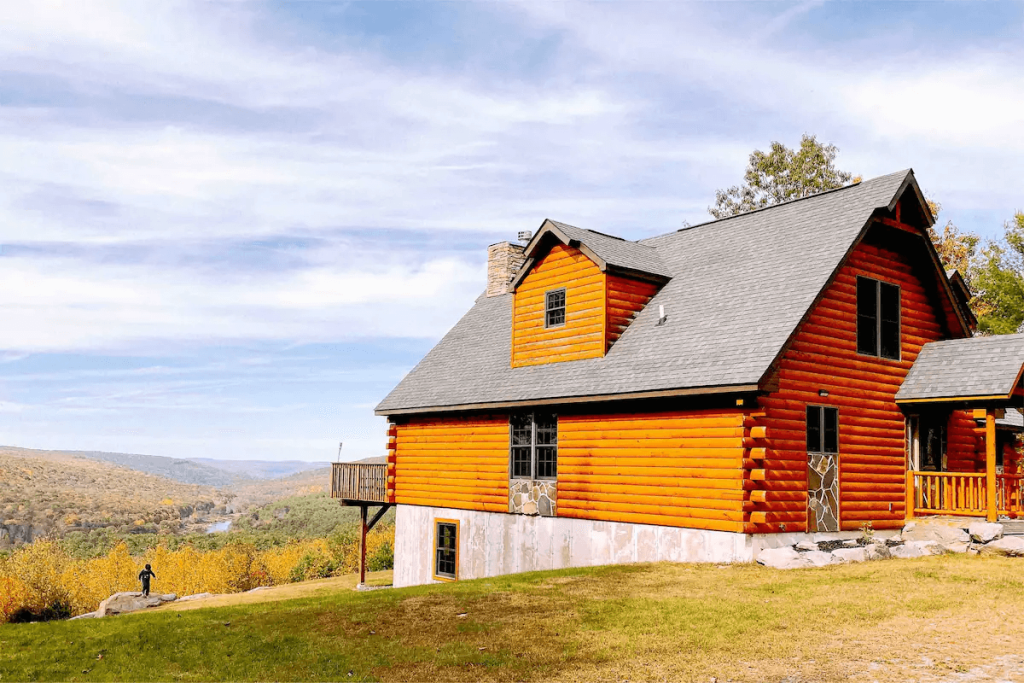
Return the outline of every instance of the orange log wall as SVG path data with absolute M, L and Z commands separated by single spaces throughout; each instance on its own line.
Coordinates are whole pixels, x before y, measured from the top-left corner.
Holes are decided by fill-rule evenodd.
M 744 481 L 744 414 L 738 410 L 585 416 L 564 415 L 559 418 L 558 516 L 730 531 L 743 531 Z
M 514 296 L 511 365 L 516 367 L 599 357 L 604 356 L 606 345 L 605 274 L 578 249 L 557 244 L 533 266 L 532 270 L 517 287 Z M 564 325 L 553 328 L 545 328 L 545 292 L 563 287 L 566 289 L 566 320 Z
M 658 285 L 649 282 L 627 278 L 615 275 L 607 275 L 607 297 L 606 350 L 616 342 L 638 313 L 642 310 L 658 291 Z
M 502 512 L 508 512 L 509 425 L 507 415 L 463 417 L 421 417 L 395 426 L 393 460 L 395 502 L 402 504 L 430 505 L 461 509 Z
M 751 509 L 765 512 L 765 523 L 747 529 L 754 531 L 778 531 L 783 523 L 787 532 L 807 530 L 807 501 L 806 404 L 839 406 L 840 453 L 839 457 L 840 529 L 856 530 L 869 520 L 876 529 L 897 528 L 903 525 L 906 462 L 905 419 L 893 398 L 924 343 L 946 338 L 940 316 L 904 254 L 863 242 L 853 253 L 807 321 L 801 326 L 791 347 L 780 361 L 778 390 L 760 400 L 765 414 L 758 422 L 768 427 L 765 479 L 758 487 L 766 490 L 766 502 L 753 505 Z M 859 274 L 901 286 L 901 361 L 859 355 L 856 350 L 856 278 Z M 968 448 L 957 431 L 956 448 Z M 820 388 L 829 391 L 829 397 L 819 397 Z

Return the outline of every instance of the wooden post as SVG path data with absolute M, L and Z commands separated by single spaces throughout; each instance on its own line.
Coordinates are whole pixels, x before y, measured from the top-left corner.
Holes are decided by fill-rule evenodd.
M 905 501 L 905 517 L 908 521 L 914 518 L 915 500 L 915 476 L 913 470 L 908 470 L 906 478 Z
M 987 505 L 987 520 L 994 523 L 997 519 L 996 490 L 996 442 L 995 413 L 990 408 L 986 413 L 986 431 L 985 435 L 986 449 L 986 483 Z
M 368 505 L 362 503 L 360 506 L 360 574 L 359 585 L 364 585 L 365 581 L 366 567 L 366 548 L 367 526 Z

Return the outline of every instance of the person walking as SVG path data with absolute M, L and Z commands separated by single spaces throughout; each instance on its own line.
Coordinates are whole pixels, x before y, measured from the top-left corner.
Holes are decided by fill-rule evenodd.
M 146 564 L 144 570 L 140 572 L 139 577 L 142 583 L 142 591 L 144 596 L 148 597 L 150 593 L 150 582 L 152 578 L 156 578 L 156 576 L 152 569 L 150 564 Z

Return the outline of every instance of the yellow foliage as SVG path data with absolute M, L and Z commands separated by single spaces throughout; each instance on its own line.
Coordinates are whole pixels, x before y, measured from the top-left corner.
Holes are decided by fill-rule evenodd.
M 174 501 L 170 498 L 168 497 L 160 501 L 161 506 L 162 505 L 174 505 Z
M 103 599 L 115 593 L 140 590 L 138 574 L 146 563 L 151 564 L 155 575 L 151 587 L 155 593 L 175 593 L 180 596 L 204 592 L 231 593 L 298 580 L 350 573 L 358 570 L 359 550 L 357 541 L 332 546 L 325 538 L 290 542 L 283 546 L 261 551 L 251 544 L 230 544 L 218 550 L 200 552 L 189 544 L 173 551 L 162 545 L 148 551 L 141 557 L 132 557 L 122 542 L 102 558 L 81 559 L 68 556 L 57 542 L 44 540 L 20 547 L 8 558 L 0 558 L 0 623 L 7 621 L 16 610 L 26 608 L 35 612 L 58 603 L 68 605 L 73 615 L 95 610 Z M 394 526 L 373 529 L 367 538 L 367 558 L 371 557 L 386 543 L 394 544 Z

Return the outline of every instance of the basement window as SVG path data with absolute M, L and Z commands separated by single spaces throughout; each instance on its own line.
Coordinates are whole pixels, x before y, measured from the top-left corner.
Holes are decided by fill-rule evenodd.
M 446 520 L 440 519 L 435 521 L 435 546 L 434 579 L 452 581 L 457 580 L 458 568 L 458 556 L 459 524 L 458 520 Z
M 838 427 L 838 408 L 818 406 L 807 406 L 807 429 L 806 433 L 807 439 L 806 445 L 808 453 L 819 453 L 836 454 L 839 450 Z
M 537 413 L 514 414 L 510 418 L 510 471 L 512 479 L 557 479 L 557 416 L 553 414 Z
M 566 292 L 565 288 L 554 290 L 545 293 L 545 327 L 555 327 L 564 325 L 565 321 L 565 314 Z
M 900 287 L 896 285 L 864 277 L 857 277 L 857 353 L 895 360 L 900 360 Z

